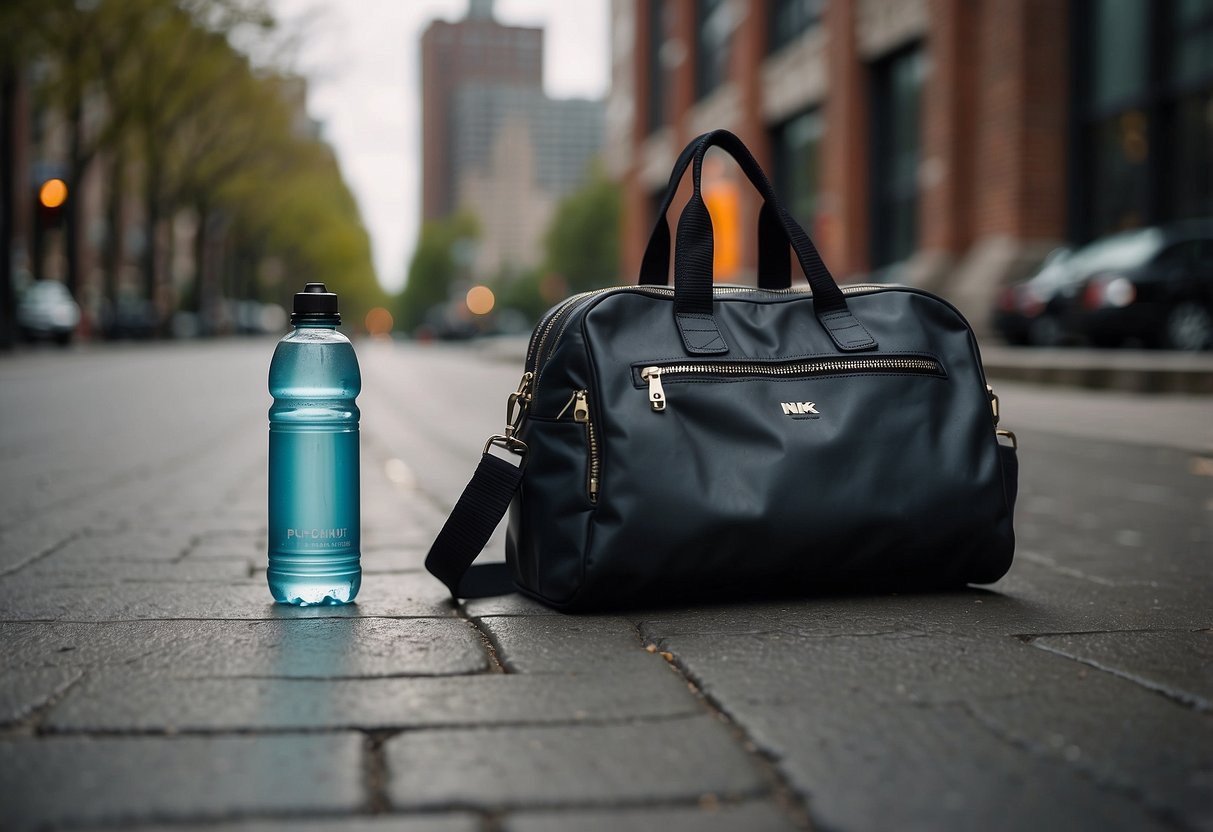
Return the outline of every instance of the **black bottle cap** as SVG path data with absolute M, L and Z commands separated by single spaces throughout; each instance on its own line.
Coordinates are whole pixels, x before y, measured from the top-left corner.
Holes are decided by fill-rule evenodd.
M 325 319 L 332 319 L 336 322 L 340 323 L 340 316 L 338 310 L 338 298 L 336 294 L 328 291 L 324 283 L 307 283 L 303 292 L 294 294 L 293 311 L 291 318 L 291 324 L 301 321 Z

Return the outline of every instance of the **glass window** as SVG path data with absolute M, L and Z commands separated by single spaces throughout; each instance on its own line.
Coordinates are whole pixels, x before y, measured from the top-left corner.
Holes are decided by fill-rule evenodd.
M 669 83 L 669 74 L 665 69 L 662 59 L 662 48 L 667 36 L 670 3 L 665 0 L 650 0 L 648 5 L 649 21 L 649 40 L 647 53 L 648 65 L 648 132 L 653 132 L 666 123 L 667 84 Z
M 728 78 L 732 36 L 737 23 L 732 0 L 695 0 L 696 39 L 695 62 L 696 98 L 703 98 L 723 83 Z
M 1176 218 L 1213 216 L 1213 88 L 1200 93 L 1187 96 L 1176 104 L 1174 127 L 1174 151 L 1171 158 L 1171 192 Z
M 873 219 L 871 247 L 872 267 L 878 268 L 902 261 L 911 255 L 917 244 L 918 170 L 920 158 L 921 107 L 922 89 L 928 67 L 924 51 L 917 46 L 876 63 L 872 70 L 873 92 L 872 135 L 872 199 Z
M 1171 78 L 1178 83 L 1197 82 L 1213 76 L 1213 0 L 1174 0 L 1174 13 L 1172 17 L 1171 47 L 1169 51 Z
M 1202 241 L 1196 240 L 1189 240 L 1172 245 L 1158 254 L 1153 263 L 1161 272 L 1169 272 L 1188 269 L 1192 267 L 1198 262 Z
M 774 185 L 780 199 L 796 219 L 811 232 L 817 209 L 817 201 L 821 183 L 820 149 L 824 126 L 820 111 L 813 110 L 794 117 L 772 130 L 772 142 Z
M 1096 0 L 1092 7 L 1094 19 L 1091 69 L 1094 105 L 1100 108 L 1130 100 L 1140 95 L 1146 87 L 1148 62 L 1147 41 L 1143 34 L 1148 31 L 1149 5 L 1148 0 Z
M 811 27 L 819 22 L 825 5 L 825 0 L 770 0 L 770 23 L 768 47 L 770 52 L 775 52 L 790 43 Z
M 1077 92 L 1074 107 L 1079 120 L 1073 135 L 1074 193 L 1073 236 L 1081 240 L 1132 227 L 1213 214 L 1213 88 L 1213 0 L 1173 0 L 1151 3 L 1141 0 L 1088 0 L 1078 6 L 1077 42 L 1089 45 L 1084 63 L 1076 64 Z
M 1130 110 L 1095 124 L 1092 128 L 1093 168 L 1091 202 L 1093 226 L 1101 233 L 1137 227 L 1150 221 L 1144 214 L 1149 194 L 1150 169 L 1148 165 L 1150 154 L 1147 113 L 1139 110 Z

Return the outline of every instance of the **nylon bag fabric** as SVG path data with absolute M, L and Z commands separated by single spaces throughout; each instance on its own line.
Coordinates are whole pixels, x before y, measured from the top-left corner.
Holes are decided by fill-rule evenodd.
M 675 601 L 803 595 L 842 589 L 905 590 L 942 588 L 997 581 L 1012 564 L 1017 467 L 1013 436 L 997 427 L 997 403 L 986 383 L 975 337 L 962 315 L 950 303 L 922 290 L 887 284 L 837 286 L 803 228 L 780 206 L 766 177 L 737 136 L 715 130 L 694 139 L 679 157 L 643 261 L 639 284 L 576 295 L 547 313 L 532 335 L 522 382 L 511 400 L 511 426 L 494 443 L 513 453 L 513 465 L 486 451 L 481 467 L 432 548 L 426 564 L 460 598 L 518 590 L 560 610 L 607 609 Z M 712 225 L 700 191 L 703 157 L 712 146 L 729 152 L 764 199 L 759 216 L 759 286 L 723 286 L 712 283 Z M 507 565 L 470 566 L 508 503 Z M 694 186 L 672 242 L 665 215 L 687 167 Z M 789 251 L 795 254 L 809 285 L 792 285 Z M 672 247 L 674 286 L 666 286 Z

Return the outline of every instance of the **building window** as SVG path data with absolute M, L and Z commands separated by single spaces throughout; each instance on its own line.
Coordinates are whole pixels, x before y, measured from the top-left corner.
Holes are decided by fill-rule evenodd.
M 1074 127 L 1072 137 L 1071 237 L 1083 241 L 1124 229 L 1213 213 L 1213 80 L 1213 0 L 1175 0 L 1164 4 L 1144 0 L 1079 0 L 1074 7 Z
M 921 99 L 927 64 L 924 50 L 916 45 L 881 60 L 872 66 L 871 173 L 871 195 L 872 215 L 870 256 L 872 268 L 881 268 L 906 260 L 916 248 L 918 224 Z
M 770 6 L 768 41 L 768 52 L 775 52 L 797 39 L 801 34 L 820 22 L 826 0 L 769 0 Z
M 796 220 L 812 233 L 821 181 L 820 176 L 821 141 L 825 124 L 819 110 L 812 110 L 794 117 L 774 128 L 771 138 L 774 184 L 777 194 Z
M 648 132 L 654 132 L 665 124 L 667 119 L 666 111 L 670 73 L 666 70 L 663 52 L 669 31 L 671 4 L 668 0 L 651 0 L 648 4 L 648 28 L 649 36 L 647 48 L 648 96 L 647 121 Z
M 733 0 L 695 0 L 696 41 L 695 66 L 696 98 L 704 98 L 728 79 L 732 37 L 737 24 Z

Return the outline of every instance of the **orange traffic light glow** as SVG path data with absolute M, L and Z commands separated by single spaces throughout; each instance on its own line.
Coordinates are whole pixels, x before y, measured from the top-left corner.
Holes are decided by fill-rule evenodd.
M 58 208 L 64 204 L 68 195 L 68 189 L 66 184 L 62 179 L 55 178 L 45 181 L 39 191 L 39 199 L 41 204 L 48 209 Z
M 467 293 L 466 298 L 467 309 L 475 315 L 485 315 L 493 310 L 495 303 L 495 297 L 491 289 L 486 286 L 481 285 L 472 287 Z
M 375 307 L 367 312 L 364 323 L 369 334 L 373 336 L 389 336 L 392 329 L 394 321 L 390 311 L 382 307 Z

